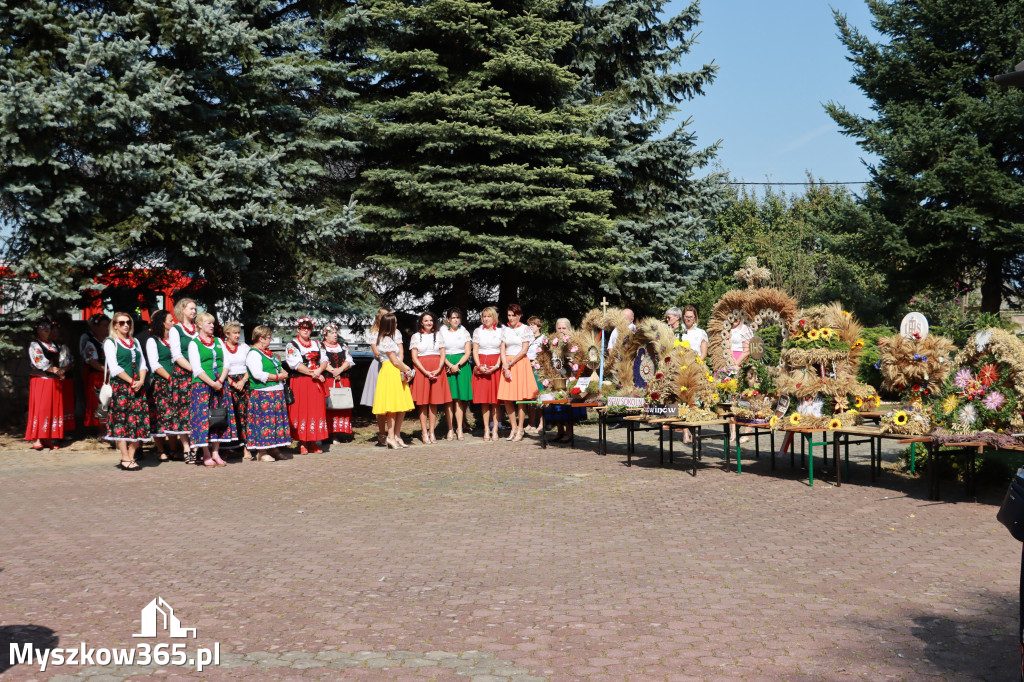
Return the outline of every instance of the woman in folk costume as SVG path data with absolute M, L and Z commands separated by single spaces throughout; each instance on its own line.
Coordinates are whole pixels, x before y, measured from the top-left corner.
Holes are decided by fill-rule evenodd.
M 373 407 L 374 414 L 385 415 L 387 432 L 386 441 L 387 447 L 395 449 L 409 447 L 401 438 L 401 428 L 406 412 L 413 409 L 414 405 L 407 379 L 412 370 L 400 357 L 400 349 L 396 340 L 397 322 L 395 315 L 389 313 L 381 317 L 376 345 L 381 357 L 381 369 L 378 376 Z
M 32 449 L 38 451 L 45 448 L 59 449 L 58 443 L 64 438 L 64 403 L 63 394 L 66 369 L 60 365 L 60 349 L 56 344 L 51 342 L 52 324 L 49 320 L 41 320 L 36 325 L 36 339 L 29 344 L 30 374 L 28 416 L 25 440 L 32 441 Z
M 522 323 L 522 308 L 516 303 L 510 303 L 507 308 L 508 325 L 504 329 L 501 350 L 502 371 L 497 395 L 498 399 L 504 401 L 510 422 L 511 432 L 507 440 L 512 441 L 522 441 L 526 424 L 525 405 L 517 405 L 517 401 L 534 400 L 538 394 L 537 382 L 527 355 L 527 351 L 534 337 L 531 327 Z
M 242 325 L 236 321 L 229 321 L 223 326 L 225 357 L 225 362 L 228 371 L 227 388 L 230 392 L 235 416 L 235 424 L 239 439 L 228 447 L 234 450 L 243 448 L 243 461 L 250 461 L 254 458 L 247 445 L 249 398 L 249 380 L 246 364 L 249 347 L 242 339 Z
M 106 439 L 117 443 L 121 459 L 119 467 L 127 471 L 136 471 L 140 469 L 136 459 L 136 453 L 141 443 L 151 440 L 151 430 L 149 422 L 149 410 L 144 388 L 147 369 L 141 344 L 133 338 L 134 320 L 128 313 L 118 312 L 113 315 L 108 338 L 104 342 L 104 354 L 113 394 L 108 410 Z
M 291 374 L 290 385 L 294 395 L 294 402 L 288 408 L 292 438 L 300 442 L 299 454 L 322 453 L 318 443 L 328 437 L 325 398 L 325 373 L 327 366 L 327 359 L 322 347 L 312 336 L 313 322 L 308 316 L 298 320 L 298 334 L 286 347 L 285 361 Z
M 50 342 L 59 349 L 59 366 L 63 371 L 63 377 L 61 381 L 61 386 L 63 405 L 63 426 L 66 434 L 76 431 L 76 417 L 75 412 L 76 408 L 74 380 L 72 376 L 73 355 L 67 344 L 63 343 L 61 326 L 57 321 L 51 320 L 51 327 Z M 50 446 L 54 449 L 59 449 L 59 446 Z
M 105 314 L 97 313 L 87 319 L 88 331 L 82 334 L 79 340 L 79 354 L 82 359 L 82 374 L 85 403 L 85 412 L 83 420 L 83 426 L 97 428 L 102 436 L 104 425 L 95 416 L 99 404 L 98 399 L 98 392 L 104 381 L 104 371 L 103 343 L 109 334 L 110 320 Z
M 260 462 L 270 462 L 280 459 L 291 459 L 290 455 L 281 454 L 277 448 L 290 447 L 291 439 L 287 407 L 284 400 L 284 382 L 288 380 L 288 372 L 269 350 L 273 330 L 261 324 L 253 329 L 253 346 L 246 355 L 246 366 L 249 377 L 249 415 L 247 439 L 247 447 L 254 452 L 262 452 L 259 457 Z
M 481 326 L 474 330 L 472 337 L 473 345 L 474 372 L 472 385 L 473 403 L 480 405 L 484 424 L 484 441 L 495 441 L 499 438 L 497 425 L 500 421 L 500 402 L 497 395 L 501 373 L 501 348 L 503 340 L 503 330 L 497 326 L 498 320 L 497 310 L 493 307 L 487 307 L 481 313 Z
M 472 398 L 472 370 L 470 366 L 472 355 L 472 338 L 467 330 L 461 325 L 462 313 L 458 308 L 451 308 L 446 314 L 446 323 L 439 332 L 446 355 L 445 360 L 448 382 L 452 400 L 444 405 L 449 429 L 446 439 L 450 441 L 457 437 L 460 441 L 464 440 L 463 428 L 466 410 Z
M 331 388 L 351 387 L 349 372 L 354 363 L 346 345 L 340 343 L 337 326 L 333 324 L 327 324 L 322 331 L 324 353 L 327 360 L 326 379 L 325 389 L 328 395 Z M 330 434 L 341 434 L 349 440 L 353 432 L 351 419 L 352 409 L 326 409 L 327 429 Z
M 207 467 L 226 466 L 226 462 L 219 455 L 220 444 L 232 441 L 238 437 L 231 395 L 226 386 L 228 370 L 225 360 L 225 349 L 221 340 L 213 336 L 215 324 L 214 315 L 203 311 L 196 318 L 197 336 L 189 345 L 187 351 L 188 361 L 192 369 L 193 380 L 190 389 L 190 427 L 193 449 L 202 448 L 202 464 Z M 211 412 L 215 407 L 226 411 L 226 423 L 218 426 L 211 423 Z
M 153 440 L 162 461 L 166 461 L 170 458 L 171 452 L 177 449 L 179 436 L 189 434 L 187 419 L 184 419 L 174 400 L 173 374 L 176 366 L 173 361 L 168 335 L 174 324 L 174 317 L 167 310 L 160 310 L 153 314 L 149 327 L 150 337 L 146 343 L 146 355 L 149 371 L 154 374 L 152 390 L 149 397 L 150 413 L 150 424 Z
M 182 298 L 174 305 L 174 315 L 177 321 L 168 332 L 168 342 L 174 367 L 171 374 L 171 407 L 174 412 L 172 420 L 186 430 L 189 428 L 191 405 L 190 393 L 193 382 L 193 371 L 187 356 L 188 347 L 199 334 L 195 324 L 197 314 L 197 304 L 192 298 Z M 189 432 L 179 434 L 182 444 L 185 463 L 195 463 L 196 455 L 191 443 L 192 439 Z
M 433 313 L 425 312 L 419 317 L 419 331 L 411 337 L 409 347 L 413 366 L 417 371 L 412 383 L 411 390 L 414 403 L 418 406 L 422 443 L 427 444 L 436 443 L 437 410 L 439 405 L 445 405 L 451 401 L 451 396 L 443 360 L 446 354 L 443 337 L 437 330 Z

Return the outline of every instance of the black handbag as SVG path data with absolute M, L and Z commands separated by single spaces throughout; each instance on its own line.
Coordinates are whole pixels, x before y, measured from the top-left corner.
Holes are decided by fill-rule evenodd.
M 227 409 L 223 407 L 212 407 L 209 411 L 209 429 L 212 430 L 223 428 L 227 426 L 228 422 Z
M 295 402 L 295 398 L 294 393 L 289 384 L 290 383 L 285 383 L 283 388 L 284 396 L 284 400 L 286 405 L 291 405 Z
M 997 520 L 1005 526 L 1017 541 L 1024 542 L 1024 467 L 1017 472 L 1012 480 L 997 515 Z

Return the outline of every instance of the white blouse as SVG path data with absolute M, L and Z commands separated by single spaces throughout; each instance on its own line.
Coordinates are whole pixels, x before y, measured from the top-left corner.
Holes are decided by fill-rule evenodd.
M 199 345 L 204 342 L 197 337 L 194 343 L 189 344 L 187 350 L 187 359 L 192 368 L 193 377 L 198 378 L 204 371 L 201 365 L 201 359 Z M 218 381 L 224 367 L 216 365 L 216 355 L 214 355 L 214 364 L 212 368 L 215 374 L 214 376 L 208 376 L 213 381 Z M 214 347 L 219 344 L 225 357 L 227 354 L 227 350 L 220 338 L 213 338 Z
M 300 364 L 308 364 L 305 362 L 307 354 L 317 353 L 319 356 L 316 367 L 327 361 L 326 355 L 318 341 L 314 339 L 310 339 L 310 345 L 306 346 L 302 344 L 296 339 L 286 344 L 286 350 L 285 361 L 289 368 L 296 371 Z
M 265 383 L 269 381 L 270 374 L 263 370 L 262 351 L 256 348 L 249 348 L 255 352 L 251 353 L 247 353 L 245 361 L 246 367 L 251 376 L 258 382 Z M 264 392 L 273 391 L 283 391 L 283 383 L 278 381 L 274 384 L 267 387 L 255 389 L 255 390 Z M 274 372 L 278 374 L 281 372 Z
M 162 340 L 152 336 L 146 340 L 146 356 L 149 367 L 155 368 L 160 367 L 158 344 L 163 342 Z
M 701 349 L 702 342 L 709 342 L 709 339 L 705 330 L 699 328 L 695 327 L 686 330 L 682 335 L 681 340 L 689 342 L 691 350 L 693 350 L 699 354 Z M 741 342 L 739 350 L 742 350 L 742 340 Z
M 744 342 L 750 340 L 754 335 L 750 328 L 745 324 L 741 324 L 740 326 L 731 330 L 730 343 L 731 341 L 731 350 L 735 352 L 742 352 L 743 348 Z
M 117 365 L 117 350 L 115 343 L 128 350 L 134 354 L 138 372 L 140 377 L 142 372 L 147 370 L 147 366 L 145 361 L 143 352 L 138 341 L 133 339 L 131 346 L 119 339 L 116 342 L 113 338 L 108 338 L 103 342 L 106 364 L 110 377 L 117 376 L 123 372 L 128 374 L 127 370 Z
M 482 355 L 496 355 L 500 353 L 501 344 L 504 338 L 504 333 L 503 328 L 496 327 L 491 329 L 480 326 L 473 333 L 472 339 L 474 344 L 479 346 L 478 352 Z
M 378 331 L 370 329 L 365 332 L 365 342 L 368 344 L 377 344 L 378 335 Z M 400 331 L 396 329 L 394 333 L 396 344 L 403 344 L 403 337 Z
M 455 355 L 464 353 L 466 343 L 471 343 L 472 339 L 468 331 L 462 326 L 453 332 L 446 326 L 439 331 L 439 335 L 442 340 L 447 355 Z
M 390 360 L 387 356 L 388 353 L 393 353 L 398 354 L 399 350 L 397 341 L 391 337 L 383 337 L 377 346 L 378 351 L 381 355 L 381 362 L 390 362 Z
M 192 339 L 198 338 L 198 330 L 197 326 L 193 324 L 193 328 L 194 334 L 190 335 L 181 336 L 177 325 L 171 327 L 168 333 L 168 341 L 171 351 L 171 361 L 176 363 L 179 358 L 183 358 Z M 183 329 L 185 324 L 182 324 Z
M 422 357 L 439 355 L 443 352 L 445 347 L 441 333 L 425 333 L 418 332 L 412 335 L 409 346 L 410 351 L 417 350 L 419 356 Z
M 521 351 L 523 342 L 529 344 L 533 342 L 534 337 L 532 328 L 526 324 L 521 324 L 516 328 L 505 326 L 504 331 L 503 339 L 506 345 L 506 354 L 514 356 Z
M 226 343 L 221 343 L 224 350 L 224 361 L 227 366 L 229 376 L 233 376 L 245 374 L 247 370 L 246 358 L 250 347 L 245 343 L 240 341 L 234 353 L 232 353 Z

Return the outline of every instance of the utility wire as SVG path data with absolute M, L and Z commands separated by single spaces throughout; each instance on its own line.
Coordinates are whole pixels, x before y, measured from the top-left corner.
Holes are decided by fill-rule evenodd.
M 824 185 L 860 185 L 869 184 L 869 181 L 834 182 L 758 182 L 736 181 L 730 181 L 725 184 L 734 185 L 799 185 L 803 186 Z

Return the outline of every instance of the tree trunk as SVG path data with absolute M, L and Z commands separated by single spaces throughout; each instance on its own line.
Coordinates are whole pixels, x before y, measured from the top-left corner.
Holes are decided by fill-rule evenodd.
M 990 253 L 986 261 L 986 269 L 984 279 L 981 286 L 981 311 L 991 313 L 998 314 L 1002 300 L 1003 271 L 1005 260 L 1003 255 Z

